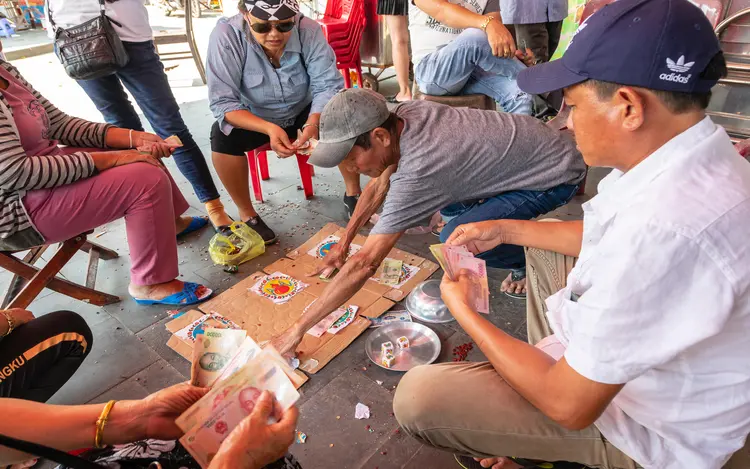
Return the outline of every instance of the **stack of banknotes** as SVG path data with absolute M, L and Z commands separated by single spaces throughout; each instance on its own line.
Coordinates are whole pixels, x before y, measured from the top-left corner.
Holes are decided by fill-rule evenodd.
M 457 280 L 459 274 L 462 270 L 468 275 L 471 281 L 472 289 L 471 297 L 474 303 L 474 307 L 478 312 L 489 314 L 489 292 L 486 263 L 484 260 L 477 258 L 464 246 L 455 246 L 443 244 L 438 244 L 430 246 L 431 251 L 443 269 L 451 280 Z
M 185 433 L 180 442 L 204 469 L 208 467 L 224 440 L 241 421 L 251 413 L 262 392 L 267 390 L 273 394 L 278 404 L 277 409 L 284 411 L 293 405 L 300 397 L 289 377 L 294 372 L 284 358 L 274 349 L 268 346 L 262 349 L 243 330 L 207 328 L 195 341 L 191 382 L 195 385 L 212 388 L 207 394 L 176 419 L 176 423 Z M 276 421 L 281 416 L 273 416 Z

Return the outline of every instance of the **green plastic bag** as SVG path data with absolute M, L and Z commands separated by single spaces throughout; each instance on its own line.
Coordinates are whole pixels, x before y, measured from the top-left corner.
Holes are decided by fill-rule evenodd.
M 591 0 L 568 0 L 568 16 L 564 19 L 561 31 L 561 35 L 558 46 L 550 60 L 556 60 L 562 57 L 580 24 L 581 16 L 585 7 Z
M 265 244 L 260 235 L 244 223 L 238 222 L 234 222 L 229 226 L 231 233 L 224 234 L 219 232 L 212 238 L 209 244 L 209 253 L 212 260 L 215 264 L 229 266 L 237 266 L 261 255 L 265 252 Z

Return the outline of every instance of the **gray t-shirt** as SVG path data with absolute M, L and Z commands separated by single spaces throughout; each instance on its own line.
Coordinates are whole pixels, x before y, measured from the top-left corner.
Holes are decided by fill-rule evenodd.
M 529 116 L 448 106 L 424 101 L 411 101 L 400 105 L 393 112 L 406 122 L 399 140 L 401 155 L 397 171 L 390 177 L 390 186 L 379 221 L 372 230 L 371 234 L 389 234 L 398 233 L 417 225 L 428 216 L 452 203 L 487 198 L 513 190 L 546 190 L 561 184 L 576 184 L 584 178 L 585 164 L 571 137 Z

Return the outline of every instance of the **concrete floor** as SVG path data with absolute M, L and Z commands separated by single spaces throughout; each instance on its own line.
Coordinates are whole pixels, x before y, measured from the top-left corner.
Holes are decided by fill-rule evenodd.
M 308 435 L 307 444 L 294 444 L 291 449 L 306 468 L 457 468 L 451 455 L 427 448 L 397 432 L 397 424 L 391 413 L 393 390 L 402 375 L 370 366 L 364 351 L 365 333 L 303 386 L 298 429 Z M 169 337 L 164 325 L 168 320 L 166 307 L 138 307 L 127 293 L 129 260 L 123 220 L 99 228 L 96 233 L 103 233 L 96 241 L 118 251 L 120 259 L 100 262 L 97 288 L 121 296 L 121 302 L 101 309 L 45 290 L 30 308 L 37 315 L 64 309 L 75 311 L 84 316 L 94 333 L 94 343 L 91 354 L 76 375 L 51 399 L 54 404 L 71 404 L 140 398 L 164 387 L 186 380 L 189 376 L 189 363 L 166 346 Z M 254 262 L 243 265 L 238 274 L 230 275 L 213 265 L 207 254 L 207 245 L 213 233 L 209 229 L 179 241 L 180 279 L 203 283 L 221 293 L 251 273 L 283 256 L 284 250 L 300 245 L 329 221 L 345 224 L 342 197 L 343 185 L 339 174 L 333 170 L 317 170 L 314 200 L 306 201 L 298 187 L 300 183 L 295 161 L 271 159 L 271 180 L 263 184 L 267 202 L 259 207 L 262 216 L 277 232 L 281 241 Z M 79 117 L 102 120 L 81 89 L 65 76 L 54 56 L 47 54 L 14 62 L 39 91 L 64 110 Z M 206 86 L 195 86 L 196 71 L 190 62 L 180 62 L 178 69 L 168 72 L 185 120 L 205 154 L 210 155 L 208 136 L 213 119 L 208 109 Z M 506 272 L 491 271 L 491 286 L 493 293 L 490 318 L 500 328 L 519 338 L 525 338 L 525 302 L 511 299 L 498 291 Z M 470 341 L 469 337 L 455 324 L 431 326 L 441 338 L 443 351 L 438 361 L 450 361 L 453 347 Z M 592 171 L 586 194 L 554 213 L 561 218 L 581 217 L 580 204 L 594 193 L 596 182 L 606 172 Z M 432 235 L 404 236 L 397 247 L 430 258 L 428 246 L 436 241 Z M 191 213 L 200 214 L 202 209 L 191 187 L 169 160 L 167 164 L 191 205 Z M 83 281 L 86 257 L 80 254 L 61 273 L 73 281 Z M 358 401 L 370 405 L 372 416 L 368 421 L 354 420 L 354 407 Z M 202 19 L 199 38 L 206 38 L 214 19 Z M 380 90 L 385 94 L 395 94 L 395 81 L 387 79 Z M 236 215 L 235 208 L 222 189 L 229 214 Z M 9 273 L 0 271 L 0 285 L 8 285 Z M 483 360 L 482 353 L 475 349 L 468 360 Z M 366 430 L 367 425 L 375 430 L 371 433 Z

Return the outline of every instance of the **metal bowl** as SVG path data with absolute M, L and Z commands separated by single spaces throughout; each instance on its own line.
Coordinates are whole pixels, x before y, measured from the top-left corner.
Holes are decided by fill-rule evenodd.
M 404 372 L 417 366 L 433 363 L 439 356 L 441 349 L 441 343 L 437 334 L 428 327 L 419 323 L 409 322 L 397 322 L 375 329 L 368 337 L 365 344 L 366 352 L 371 361 L 377 365 L 388 370 Z M 381 345 L 389 341 L 395 346 L 395 361 L 391 369 L 381 365 Z M 407 337 L 410 345 L 409 349 L 399 350 L 397 343 L 397 339 L 403 336 Z
M 418 285 L 408 296 L 405 302 L 405 306 L 412 316 L 422 321 L 430 323 L 446 323 L 456 321 L 442 300 L 440 290 L 440 280 L 428 280 Z

